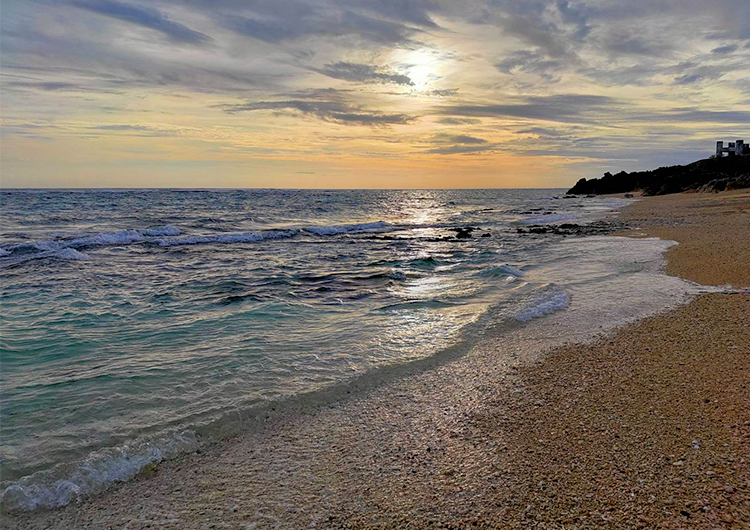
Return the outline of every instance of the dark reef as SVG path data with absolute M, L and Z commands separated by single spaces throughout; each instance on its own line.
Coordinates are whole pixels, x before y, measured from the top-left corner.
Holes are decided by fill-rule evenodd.
M 614 175 L 608 172 L 601 179 L 581 179 L 567 193 L 579 195 L 596 194 L 610 194 L 642 191 L 644 195 L 661 195 L 691 191 L 720 191 L 750 187 L 750 156 L 736 156 L 721 158 L 710 158 L 682 166 L 663 167 L 655 170 L 628 173 L 623 171 Z

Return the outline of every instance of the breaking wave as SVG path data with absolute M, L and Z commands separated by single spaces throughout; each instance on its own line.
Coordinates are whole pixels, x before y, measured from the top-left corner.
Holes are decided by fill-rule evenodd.
M 150 465 L 156 464 L 182 453 L 193 451 L 199 448 L 199 439 L 193 431 L 187 430 L 176 434 L 158 439 L 142 441 L 111 448 L 104 448 L 92 453 L 84 460 L 69 470 L 61 470 L 62 465 L 55 470 L 39 472 L 25 477 L 6 487 L 0 496 L 0 501 L 5 509 L 32 510 L 38 508 L 57 508 L 79 499 L 83 495 L 102 491 L 112 484 L 129 480 L 135 476 Z M 54 477 L 61 474 L 63 478 Z
M 524 304 L 517 312 L 515 316 L 516 320 L 523 322 L 527 322 L 535 318 L 539 318 L 567 308 L 570 303 L 570 295 L 563 290 L 553 285 L 552 285 L 539 296 L 534 297 L 534 299 Z
M 168 225 L 145 229 L 130 229 L 101 233 L 80 237 L 55 239 L 8 245 L 0 250 L 0 258 L 22 258 L 17 261 L 54 257 L 64 259 L 86 259 L 85 255 L 79 252 L 67 252 L 67 250 L 96 247 L 125 246 L 140 243 L 150 243 L 165 247 L 188 245 L 215 244 L 254 243 L 269 240 L 289 238 L 305 233 L 320 236 L 327 236 L 383 229 L 392 226 L 385 222 L 375 222 L 326 226 L 310 226 L 297 228 L 248 232 L 202 235 L 192 235 L 181 237 L 182 232 L 174 226 Z

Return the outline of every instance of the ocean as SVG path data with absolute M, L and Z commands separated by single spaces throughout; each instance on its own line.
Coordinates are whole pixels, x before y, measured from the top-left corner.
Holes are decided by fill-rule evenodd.
M 4 505 L 11 508 L 55 507 L 133 476 L 144 467 L 243 429 L 269 406 L 327 390 L 375 372 L 423 360 L 474 341 L 485 333 L 521 328 L 567 310 L 578 299 L 590 328 L 636 318 L 684 295 L 658 271 L 667 242 L 652 239 L 624 241 L 606 236 L 574 237 L 520 232 L 532 225 L 591 223 L 629 202 L 612 198 L 564 198 L 561 190 L 80 190 L 5 190 L 0 193 L 1 400 L 0 469 Z M 553 333 L 566 334 L 564 325 Z

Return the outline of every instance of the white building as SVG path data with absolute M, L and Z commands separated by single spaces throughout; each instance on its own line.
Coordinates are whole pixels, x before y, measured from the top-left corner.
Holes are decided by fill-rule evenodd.
M 745 144 L 743 140 L 741 138 L 735 142 L 729 142 L 728 147 L 724 147 L 724 141 L 717 141 L 716 154 L 717 157 L 722 157 L 725 153 L 728 156 L 737 156 L 750 155 L 750 144 Z

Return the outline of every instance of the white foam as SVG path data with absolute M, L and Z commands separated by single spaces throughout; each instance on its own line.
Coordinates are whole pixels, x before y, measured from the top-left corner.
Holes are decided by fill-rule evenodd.
M 181 234 L 179 229 L 171 225 L 164 225 L 166 226 L 153 228 L 151 229 L 141 230 L 141 233 L 145 236 L 153 237 L 164 236 L 177 236 Z
M 115 232 L 103 232 L 93 236 L 84 237 L 65 242 L 60 242 L 66 247 L 75 248 L 89 246 L 117 246 L 130 244 L 144 241 L 144 234 L 137 230 L 124 230 Z
M 88 260 L 89 256 L 81 252 L 71 248 L 67 248 L 56 251 L 54 251 L 51 257 L 68 260 Z
M 76 237 L 72 239 L 62 239 L 56 240 L 38 241 L 31 243 L 24 243 L 12 246 L 11 250 L 18 248 L 30 246 L 41 251 L 57 251 L 68 248 L 94 247 L 99 246 L 122 246 L 146 241 L 147 237 L 162 236 L 176 236 L 180 234 L 179 228 L 169 225 L 166 226 L 140 230 L 123 230 L 111 232 L 102 232 L 92 235 Z
M 532 319 L 545 316 L 568 307 L 570 303 L 570 297 L 568 293 L 560 289 L 555 289 L 548 292 L 541 298 L 527 304 L 518 311 L 515 318 L 519 321 L 526 322 Z
M 64 478 L 53 479 L 55 472 L 40 472 L 24 477 L 5 488 L 0 496 L 0 502 L 5 509 L 31 510 L 42 507 L 49 508 L 61 507 L 77 499 L 82 495 L 102 490 L 114 483 L 128 480 L 132 478 L 148 465 L 158 463 L 180 453 L 197 450 L 199 443 L 194 431 L 184 431 L 158 440 L 129 444 L 113 448 L 105 448 L 90 454 L 86 459 L 76 465 L 68 472 L 58 471 Z
M 519 278 L 525 274 L 519 269 L 510 265 L 505 264 L 500 266 L 492 267 L 485 270 L 485 275 L 507 275 Z
M 349 232 L 354 232 L 385 228 L 391 225 L 384 222 L 354 224 L 330 226 L 315 226 L 285 230 L 274 230 L 262 232 L 248 232 L 177 237 L 182 233 L 177 227 L 170 225 L 145 229 L 102 232 L 94 235 L 82 236 L 71 239 L 50 240 L 14 245 L 9 250 L 1 249 L 0 257 L 10 256 L 15 248 L 30 247 L 42 252 L 26 259 L 32 259 L 49 257 L 51 252 L 58 254 L 65 249 L 76 249 L 88 247 L 117 246 L 124 246 L 136 243 L 152 242 L 165 247 L 186 245 L 252 243 L 270 240 L 294 237 L 304 231 L 318 235 L 334 235 Z M 71 253 L 55 256 L 66 259 L 86 259 Z

